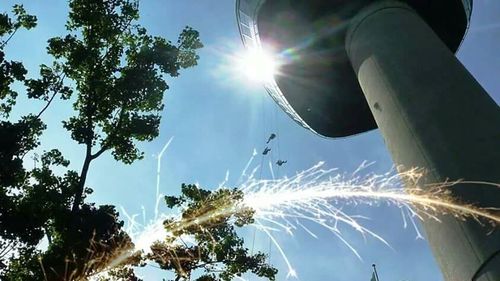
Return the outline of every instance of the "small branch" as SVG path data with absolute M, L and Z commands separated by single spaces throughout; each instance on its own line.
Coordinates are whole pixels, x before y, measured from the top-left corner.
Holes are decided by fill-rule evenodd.
M 59 92 L 59 91 L 54 90 L 52 95 L 50 99 L 49 99 L 47 103 L 38 114 L 37 117 L 38 119 L 42 115 L 52 102 L 55 97 Z M 64 79 L 65 79 L 65 74 L 60 73 L 63 75 L 59 75 L 59 82 L 58 80 L 59 87 L 62 87 Z
M 104 62 L 105 58 L 106 60 L 109 54 L 110 54 L 111 48 L 109 48 L 109 45 L 104 54 L 99 61 Z M 121 30 L 121 33 L 124 33 L 127 28 L 129 28 L 133 19 L 129 19 L 127 23 L 125 23 Z
M 47 103 L 38 114 L 36 117 L 37 119 L 40 118 L 40 117 L 45 111 L 49 106 L 57 94 L 59 92 L 54 92 L 53 94 Z
M 103 153 L 108 150 L 108 146 L 105 144 L 104 144 L 99 151 L 98 151 L 94 154 L 91 155 L 91 159 L 93 160 L 97 158 Z
M 179 239 L 182 243 L 183 243 L 186 248 L 189 248 L 187 244 L 185 242 L 180 236 Z
M 215 261 L 207 262 L 200 264 L 197 265 L 192 268 L 192 269 L 196 269 L 211 265 L 214 265 L 222 263 L 233 262 L 231 261 L 235 262 L 232 260 L 224 260 L 222 261 Z
M 49 245 L 53 244 L 52 243 L 52 237 L 47 228 L 48 227 L 44 227 L 46 234 Z
M 92 160 L 98 158 L 99 156 L 110 148 L 110 146 L 107 142 L 107 140 L 109 140 L 110 136 L 113 136 L 116 132 L 116 131 L 120 130 L 120 128 L 123 118 L 125 110 L 123 105 L 122 108 L 120 110 L 118 119 L 113 127 L 114 127 L 114 130 L 108 134 L 107 138 L 103 141 L 102 145 L 99 151 L 98 150 L 95 154 L 91 155 L 91 158 Z M 117 113 L 115 113 L 115 116 L 119 114 Z
M 12 250 L 14 245 L 13 246 L 14 241 L 11 240 L 7 246 L 6 244 L 6 248 L 5 246 L 0 253 L 0 258 L 2 258 L 6 255 Z
M 0 49 L 4 48 L 5 46 L 11 39 L 17 31 L 20 28 L 16 28 L 10 35 L 7 39 L 8 40 L 4 41 L 0 47 Z

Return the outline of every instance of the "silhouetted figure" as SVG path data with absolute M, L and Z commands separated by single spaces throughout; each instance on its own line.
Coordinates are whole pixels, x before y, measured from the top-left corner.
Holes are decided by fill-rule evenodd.
M 275 163 L 279 166 L 281 166 L 286 163 L 287 163 L 287 160 L 282 161 L 284 160 L 279 160 Z
M 269 151 L 270 153 L 271 149 L 267 147 L 266 147 L 262 153 L 263 155 L 267 155 L 268 153 Z
M 275 138 L 276 138 L 276 134 L 272 133 L 269 137 L 266 143 L 267 144 L 272 140 Z

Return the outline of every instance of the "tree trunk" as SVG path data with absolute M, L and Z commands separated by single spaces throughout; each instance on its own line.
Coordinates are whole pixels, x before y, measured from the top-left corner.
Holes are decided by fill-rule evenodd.
M 82 200 L 86 181 L 86 179 L 92 159 L 91 150 L 91 146 L 87 144 L 87 151 L 86 155 L 82 169 L 75 196 L 75 200 L 74 200 L 72 208 L 72 212 L 74 212 L 78 210 Z

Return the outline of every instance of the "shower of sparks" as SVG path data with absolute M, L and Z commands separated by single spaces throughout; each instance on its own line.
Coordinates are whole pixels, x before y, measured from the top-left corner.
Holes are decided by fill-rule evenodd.
M 277 249 L 288 268 L 288 278 L 297 276 L 292 264 L 273 233 L 277 231 L 284 231 L 290 234 L 300 229 L 317 239 L 313 231 L 306 227 L 305 222 L 312 222 L 330 231 L 360 259 L 360 253 L 344 238 L 339 226 L 343 223 L 364 236 L 371 236 L 390 247 L 389 242 L 357 221 L 362 217 L 348 214 L 341 209 L 347 205 L 356 206 L 360 205 L 377 206 L 383 203 L 400 209 L 405 228 L 409 219 L 419 238 L 423 237 L 419 231 L 415 220 L 438 220 L 442 215 L 451 215 L 463 220 L 471 218 L 481 222 L 488 222 L 494 225 L 500 223 L 500 217 L 492 213 L 493 209 L 476 207 L 456 201 L 448 191 L 451 186 L 462 183 L 489 185 L 493 188 L 500 188 L 500 184 L 458 181 L 422 186 L 416 185 L 425 172 L 421 169 L 413 169 L 403 172 L 390 171 L 384 174 L 375 174 L 359 175 L 368 166 L 365 162 L 352 174 L 341 174 L 335 169 L 325 169 L 325 164 L 321 162 L 289 178 L 259 179 L 255 177 L 259 167 L 254 168 L 250 174 L 246 173 L 254 154 L 241 175 L 247 179 L 239 186 L 244 194 L 244 199 L 236 205 L 220 204 L 220 208 L 185 222 L 181 220 L 167 233 L 163 224 L 166 216 L 158 217 L 146 226 L 137 223 L 134 216 L 124 213 L 129 221 L 128 229 L 137 250 L 148 252 L 151 244 L 172 234 L 195 223 L 200 225 L 217 216 L 226 216 L 250 209 L 255 211 L 254 216 L 255 222 L 252 226 L 266 234 Z M 126 259 L 127 255 L 121 255 L 120 260 Z M 228 171 L 224 183 L 228 181 Z M 406 188 L 401 188 L 404 181 Z M 112 264 L 120 264 L 119 260 Z
M 423 238 L 414 219 L 425 220 L 431 219 L 438 221 L 440 216 L 447 214 L 452 215 L 459 219 L 473 218 L 481 222 L 485 220 L 494 225 L 500 223 L 500 217 L 491 213 L 492 209 L 478 208 L 469 204 L 463 204 L 455 200 L 449 193 L 449 187 L 460 183 L 481 184 L 489 185 L 493 188 L 499 188 L 500 184 L 458 181 L 424 186 L 420 187 L 416 184 L 423 175 L 423 169 L 413 169 L 400 173 L 391 172 L 379 175 L 355 176 L 359 171 L 349 175 L 335 173 L 335 169 L 323 170 L 325 163 L 321 162 L 309 169 L 299 173 L 293 177 L 273 180 L 259 180 L 252 177 L 241 187 L 245 194 L 243 205 L 255 210 L 254 217 L 258 223 L 257 228 L 263 230 L 271 239 L 281 253 L 288 267 L 289 273 L 293 276 L 294 270 L 286 256 L 270 233 L 268 229 L 280 229 L 291 234 L 295 230 L 299 228 L 303 229 L 313 237 L 317 238 L 315 234 L 300 222 L 309 221 L 315 223 L 329 230 L 361 260 L 359 253 L 341 234 L 339 224 L 346 224 L 364 236 L 368 235 L 373 237 L 390 247 L 389 243 L 380 236 L 365 227 L 358 222 L 359 217 L 348 214 L 342 211 L 342 207 L 348 205 L 363 205 L 374 206 L 384 203 L 401 209 L 405 228 L 408 217 L 411 222 L 419 238 Z M 402 182 L 406 182 L 407 188 L 402 189 Z

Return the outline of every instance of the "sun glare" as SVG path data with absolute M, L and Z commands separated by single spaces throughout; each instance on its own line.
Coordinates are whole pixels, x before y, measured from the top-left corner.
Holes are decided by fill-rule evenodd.
M 276 62 L 274 58 L 270 53 L 260 49 L 252 49 L 246 51 L 240 58 L 238 61 L 238 70 L 244 74 L 248 79 L 254 82 L 268 82 L 273 81 L 275 75 L 277 70 L 277 66 Z

